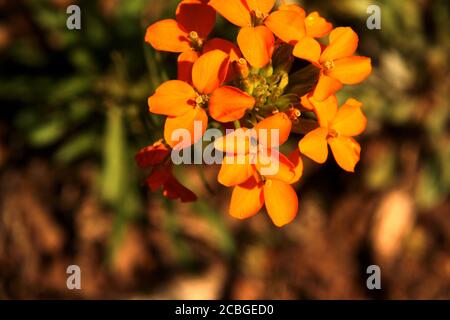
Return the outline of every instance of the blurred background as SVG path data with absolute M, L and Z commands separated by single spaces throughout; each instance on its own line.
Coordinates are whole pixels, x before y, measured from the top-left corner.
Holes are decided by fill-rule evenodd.
M 309 0 L 300 2 L 308 11 L 317 10 L 336 26 L 352 26 L 360 36 L 359 54 L 372 57 L 374 71 L 367 81 L 357 86 L 345 88 L 339 95 L 340 102 L 351 96 L 363 102 L 368 121 L 368 130 L 361 136 L 362 158 L 355 174 L 344 173 L 332 160 L 322 167 L 305 160 L 305 174 L 297 188 L 300 199 L 300 212 L 295 222 L 282 229 L 275 229 L 264 212 L 244 222 L 232 219 L 227 214 L 230 191 L 216 183 L 217 166 L 187 166 L 177 172 L 178 177 L 196 192 L 200 200 L 192 205 L 166 201 L 159 193 L 150 194 L 143 184 L 146 175 L 137 169 L 133 159 L 136 151 L 161 137 L 162 117 L 148 115 L 147 98 L 159 83 L 175 76 L 176 55 L 157 53 L 143 42 L 145 28 L 154 21 L 173 16 L 177 1 L 159 0 L 0 0 L 0 299 L 34 298 L 263 299 L 450 299 L 450 215 L 449 54 L 450 2 L 443 0 L 364 1 L 359 0 L 325 1 Z M 71 4 L 80 5 L 83 29 L 70 31 L 66 27 L 66 7 Z M 80 265 L 82 290 L 68 290 L 66 286 L 66 267 L 73 264 Z M 381 31 L 366 29 L 367 6 L 378 4 L 382 11 Z M 366 268 L 374 263 L 380 266 L 382 290 L 368 290 Z M 222 19 L 218 19 L 215 35 L 230 37 L 237 31 Z

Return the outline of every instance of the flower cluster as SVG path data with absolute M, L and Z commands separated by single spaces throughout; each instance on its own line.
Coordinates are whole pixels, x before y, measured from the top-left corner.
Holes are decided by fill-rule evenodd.
M 308 14 L 297 4 L 282 4 L 275 10 L 275 0 L 184 0 L 177 6 L 175 18 L 158 21 L 147 28 L 145 39 L 155 50 L 178 53 L 178 79 L 163 82 L 148 100 L 150 113 L 166 116 L 163 140 L 139 151 L 135 158 L 141 167 L 153 168 L 146 182 L 153 191 L 162 186 L 166 197 L 193 202 L 197 197 L 177 181 L 172 173 L 171 151 L 189 148 L 198 141 L 209 127 L 228 129 L 233 126 L 236 130 L 215 140 L 214 147 L 224 155 L 217 181 L 228 187 L 233 187 L 229 212 L 234 218 L 243 219 L 253 216 L 264 207 L 275 226 L 282 226 L 294 220 L 298 210 L 298 197 L 292 185 L 302 177 L 303 165 L 301 157 L 305 156 L 319 163 L 324 163 L 328 156 L 328 144 L 338 165 L 346 171 L 353 172 L 360 157 L 360 146 L 354 138 L 365 129 L 366 119 L 361 110 L 362 103 L 350 98 L 339 108 L 335 93 L 344 86 L 360 83 L 371 73 L 371 61 L 369 57 L 354 56 L 358 43 L 358 36 L 350 27 L 334 27 L 316 12 Z M 228 40 L 211 37 L 217 13 L 239 28 L 236 44 Z M 295 149 L 286 156 L 278 150 L 288 139 L 291 133 L 303 135 Z M 190 135 L 177 135 L 179 129 L 187 131 Z M 266 170 L 274 165 L 277 170 Z

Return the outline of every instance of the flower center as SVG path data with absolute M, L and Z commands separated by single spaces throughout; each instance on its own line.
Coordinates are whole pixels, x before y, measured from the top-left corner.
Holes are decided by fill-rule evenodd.
M 255 10 L 251 12 L 252 24 L 253 26 L 257 26 L 262 25 L 264 21 L 268 15 L 259 10 Z
M 330 128 L 328 132 L 327 138 L 335 138 L 339 136 L 339 133 L 335 130 Z
M 265 111 L 271 112 L 282 102 L 278 100 L 283 94 L 286 87 L 289 81 L 288 75 L 283 70 L 274 70 L 272 66 L 268 65 L 267 67 L 258 70 L 252 69 L 248 76 L 241 80 L 241 84 L 245 91 L 254 97 L 256 102 L 255 104 L 255 108 L 260 109 L 268 109 Z
M 202 49 L 203 43 L 202 39 L 201 39 L 196 31 L 191 31 L 188 36 L 189 42 L 190 40 L 191 47 L 197 51 L 199 51 Z
M 330 71 L 335 68 L 334 61 L 332 60 L 327 60 L 329 61 L 325 61 L 322 65 L 322 66 L 326 71 Z
M 209 96 L 207 95 L 202 95 L 198 94 L 195 100 L 197 106 L 202 107 L 203 107 L 207 104 L 209 100 Z

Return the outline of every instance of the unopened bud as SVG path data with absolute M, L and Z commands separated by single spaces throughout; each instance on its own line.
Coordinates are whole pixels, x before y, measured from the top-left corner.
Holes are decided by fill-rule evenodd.
M 306 94 L 312 90 L 317 83 L 319 77 L 320 69 L 315 66 L 311 64 L 305 67 L 294 73 L 290 74 L 289 79 L 289 85 L 286 89 L 286 92 L 293 93 L 297 94 L 298 96 L 302 96 Z
M 273 69 L 272 65 L 269 65 L 267 66 L 262 69 L 261 69 L 260 73 L 262 76 L 267 78 L 268 77 L 272 76 L 273 74 L 274 69 Z
M 275 51 L 272 59 L 275 70 L 284 70 L 287 74 L 290 70 L 294 61 L 294 58 L 292 54 L 292 46 L 285 44 L 280 46 L 279 46 Z
M 286 88 L 289 83 L 289 77 L 287 73 L 286 72 L 282 72 L 281 78 L 279 84 L 278 83 L 278 88 L 282 89 L 283 91 Z
M 289 108 L 297 106 L 300 104 L 300 98 L 295 94 L 286 94 L 279 97 L 276 102 L 276 106 L 280 108 L 282 110 L 286 110 Z

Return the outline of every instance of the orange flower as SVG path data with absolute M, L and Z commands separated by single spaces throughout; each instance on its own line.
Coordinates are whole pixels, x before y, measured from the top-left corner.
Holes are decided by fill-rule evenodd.
M 323 163 L 327 160 L 328 154 L 328 149 L 327 144 L 329 145 L 336 161 L 341 168 L 352 173 L 356 165 L 360 158 L 360 146 L 352 137 L 356 136 L 363 132 L 366 126 L 367 121 L 361 110 L 362 103 L 354 99 L 348 99 L 338 110 L 338 103 L 335 96 L 331 96 L 322 102 L 311 98 L 310 103 L 314 106 L 320 126 L 307 134 L 299 141 L 299 148 L 302 153 L 318 163 Z
M 314 90 L 313 95 L 316 100 L 322 101 L 332 95 L 341 88 L 345 84 L 357 84 L 364 80 L 371 72 L 371 59 L 367 57 L 353 56 L 357 48 L 358 42 L 358 36 L 350 27 L 337 27 L 329 34 L 329 45 L 323 50 L 318 42 L 314 40 L 306 43 L 299 42 L 294 48 L 293 55 L 309 61 L 321 69 L 318 82 Z
M 265 23 L 276 36 L 285 42 L 302 48 L 307 47 L 312 44 L 314 47 L 317 42 L 313 38 L 320 38 L 328 34 L 332 30 L 332 25 L 319 15 L 318 12 L 312 12 L 307 17 L 304 10 L 299 6 L 295 4 L 290 4 L 288 5 L 281 5 L 278 10 L 270 14 L 265 21 Z
M 232 42 L 217 38 L 206 40 L 215 25 L 215 11 L 206 1 L 196 0 L 183 0 L 178 6 L 176 12 L 176 20 L 172 19 L 161 20 L 149 26 L 146 32 L 145 41 L 152 45 L 156 50 L 180 53 L 178 57 L 178 79 L 192 84 L 191 73 L 193 64 L 202 53 L 217 49 L 222 51 L 230 56 L 230 62 L 237 61 L 241 56 L 238 48 Z M 234 74 L 231 72 L 227 79 L 231 79 Z
M 245 126 L 214 141 L 214 148 L 225 154 L 217 179 L 222 184 L 233 188 L 228 214 L 240 220 L 253 216 L 264 206 L 272 222 L 279 227 L 286 225 L 296 217 L 298 209 L 298 197 L 292 185 L 300 180 L 303 173 L 302 153 L 320 164 L 328 159 L 328 144 L 338 165 L 351 173 L 360 159 L 361 148 L 354 138 L 365 129 L 367 120 L 361 110 L 362 103 L 350 98 L 339 108 L 335 93 L 345 84 L 358 84 L 371 74 L 371 60 L 367 57 L 354 56 L 358 43 L 358 35 L 349 27 L 335 28 L 317 12 L 307 14 L 299 5 L 282 3 L 274 12 L 275 0 L 182 0 L 176 10 L 176 19 L 168 19 L 157 22 L 148 27 L 145 40 L 158 50 L 178 53 L 178 79 L 163 82 L 148 99 L 149 112 L 165 116 L 164 139 L 141 150 L 136 156 L 136 162 L 142 168 L 152 169 L 145 182 L 152 191 L 162 188 L 165 198 L 195 201 L 197 197 L 174 177 L 170 153 L 190 146 L 200 140 L 205 133 L 209 121 L 213 119 L 212 128 L 221 123 L 223 129 Z M 216 11 L 226 19 L 240 28 L 237 37 L 237 46 L 229 41 L 217 38 L 209 39 L 216 17 Z M 307 133 L 298 143 L 298 147 L 287 157 L 277 149 L 288 140 L 291 130 L 296 133 Z M 311 62 L 313 68 L 295 72 L 294 57 Z M 316 113 L 317 121 L 302 116 L 303 111 Z M 327 47 L 317 40 L 327 35 L 329 40 Z M 318 79 L 314 88 L 309 80 L 316 81 L 318 73 Z
M 186 51 L 182 53 L 178 56 L 178 79 L 192 84 L 192 71 L 193 65 L 198 58 L 203 54 L 215 50 L 219 50 L 228 55 L 230 64 L 224 82 L 228 82 L 232 80 L 236 77 L 237 73 L 235 69 L 236 68 L 232 68 L 232 64 L 237 62 L 242 56 L 239 49 L 230 41 L 218 38 L 213 38 L 205 42 L 202 48 L 201 52 L 193 50 Z
M 197 199 L 196 195 L 177 181 L 172 172 L 172 165 L 169 158 L 171 150 L 164 144 L 162 140 L 159 140 L 152 145 L 143 148 L 136 154 L 135 159 L 140 168 L 152 168 L 151 174 L 146 178 L 146 183 L 152 192 L 154 192 L 161 187 L 163 188 L 163 195 L 172 200 L 179 199 L 183 202 L 189 202 L 196 201 Z
M 288 43 L 294 44 L 298 42 L 302 42 L 302 46 L 308 46 L 313 39 L 322 37 L 330 32 L 332 27 L 325 19 L 321 18 L 317 12 L 314 12 L 305 17 L 305 12 L 299 5 L 281 5 L 278 11 L 270 13 L 275 4 L 276 0 L 211 0 L 210 5 L 216 9 L 219 13 L 232 23 L 241 27 L 237 38 L 238 44 L 246 60 L 254 67 L 261 68 L 270 62 L 271 57 L 274 47 L 274 34 L 282 40 Z
M 159 21 L 149 26 L 146 31 L 145 41 L 151 44 L 156 50 L 180 53 L 189 51 L 193 49 L 197 50 L 201 48 L 204 41 L 212 30 L 215 23 L 215 10 L 202 1 L 198 0 L 184 0 L 178 6 L 176 12 L 176 19 L 167 19 Z
M 206 53 L 196 60 L 192 69 L 192 78 L 193 86 L 186 82 L 178 80 L 167 81 L 160 85 L 148 100 L 149 108 L 152 113 L 168 116 L 165 123 L 164 134 L 165 139 L 172 148 L 180 149 L 188 147 L 199 140 L 205 132 L 208 122 L 208 118 L 205 108 L 207 107 L 212 118 L 220 122 L 228 122 L 240 119 L 247 109 L 251 109 L 255 103 L 254 98 L 237 88 L 229 86 L 221 86 L 226 76 L 229 62 L 229 56 L 219 50 L 213 50 Z M 186 129 L 190 134 L 189 138 L 173 136 L 174 131 L 181 128 Z M 195 123 L 200 123 L 201 127 L 196 130 Z M 200 134 L 194 134 L 200 130 Z
M 276 226 L 280 227 L 292 221 L 298 213 L 298 199 L 295 191 L 290 185 L 300 179 L 303 166 L 298 153 L 294 153 L 290 157 L 295 163 L 291 162 L 288 158 L 274 149 L 285 142 L 288 138 L 291 127 L 291 122 L 285 113 L 278 113 L 261 121 L 251 130 L 239 129 L 228 135 L 216 140 L 215 147 L 226 153 L 218 177 L 219 182 L 226 186 L 234 186 L 229 209 L 230 216 L 240 219 L 246 219 L 256 214 L 265 205 L 270 218 Z M 273 130 L 279 130 L 279 140 L 264 139 L 263 135 L 271 136 Z M 256 155 L 252 155 L 251 150 L 252 143 L 257 145 Z M 267 170 L 274 166 L 277 170 Z M 239 150 L 239 143 L 243 147 Z M 257 156 L 253 160 L 252 156 Z
M 275 4 L 276 0 L 211 0 L 209 3 L 215 10 L 229 21 L 241 28 L 237 37 L 237 41 L 243 55 L 250 65 L 257 68 L 261 68 L 268 64 L 270 61 L 274 47 L 274 37 L 272 32 L 263 24 L 265 20 Z

